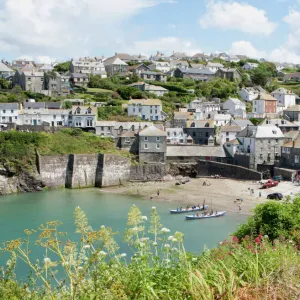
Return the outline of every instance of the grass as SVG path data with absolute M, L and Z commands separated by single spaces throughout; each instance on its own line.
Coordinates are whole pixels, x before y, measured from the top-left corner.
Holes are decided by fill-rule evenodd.
M 111 94 L 114 92 L 111 90 L 104 89 L 98 88 L 87 88 L 87 92 L 92 93 L 107 93 Z
M 179 232 L 171 234 L 169 229 L 163 227 L 155 207 L 152 208 L 150 220 L 135 206 L 129 209 L 127 227 L 124 236 L 124 240 L 132 250 L 133 255 L 126 260 L 127 253 L 119 253 L 119 247 L 113 238 L 117 233 L 103 225 L 97 229 L 91 228 L 84 212 L 78 206 L 74 213 L 76 233 L 81 237 L 71 242 L 59 228 L 61 223 L 56 221 L 41 225 L 37 234 L 35 230 L 25 230 L 26 240 L 18 239 L 4 243 L 2 251 L 11 253 L 11 257 L 3 271 L 0 281 L 0 299 L 154 299 L 193 299 L 197 300 L 218 299 L 230 300 L 239 299 L 300 299 L 300 257 L 297 243 L 291 240 L 282 238 L 272 241 L 266 236 L 246 236 L 240 240 L 235 236 L 221 243 L 219 247 L 210 250 L 206 249 L 201 254 L 192 254 L 185 251 L 183 234 Z M 33 272 L 28 282 L 20 284 L 15 280 L 14 270 L 18 259 L 23 260 Z M 42 261 L 36 261 L 30 250 L 33 245 L 41 247 L 45 253 Z M 42 282 L 42 286 L 35 285 L 38 279 Z

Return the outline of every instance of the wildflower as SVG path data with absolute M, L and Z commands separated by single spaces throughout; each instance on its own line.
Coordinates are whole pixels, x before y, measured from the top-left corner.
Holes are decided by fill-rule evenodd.
M 101 225 L 101 229 L 105 229 L 105 225 Z
M 172 240 L 173 238 L 173 236 L 169 236 L 168 239 L 168 240 Z
M 171 262 L 170 259 L 165 259 L 166 264 L 167 263 L 170 263 Z
M 88 245 L 84 245 L 83 248 L 86 249 L 90 249 L 90 245 L 86 244 Z
M 228 255 L 232 255 L 232 252 L 230 251 L 229 250 Z
M 170 250 L 173 252 L 177 252 L 179 250 L 175 247 L 174 247 Z
M 138 227 L 136 227 L 132 228 L 133 231 L 136 232 L 138 231 Z
M 153 242 L 153 246 L 157 246 L 159 244 L 157 242 Z
M 269 238 L 268 235 L 264 235 L 263 237 L 264 239 L 268 239 Z
M 77 206 L 76 209 L 80 209 L 80 206 Z
M 121 255 L 120 253 L 120 257 L 126 257 L 128 255 L 126 253 L 122 253 Z
M 46 265 L 51 263 L 51 259 L 47 257 L 45 257 L 44 260 L 44 264 L 46 264 Z
M 170 248 L 170 245 L 169 244 L 165 244 L 164 247 L 166 248 Z
M 161 231 L 164 233 L 169 233 L 170 231 L 170 230 L 166 228 L 162 228 Z
M 260 234 L 258 237 L 261 239 L 264 237 Z
M 148 221 L 146 220 L 148 220 L 147 216 L 142 216 L 142 220 Z
M 261 242 L 261 240 L 258 236 L 255 240 L 256 245 L 257 244 L 260 244 Z
M 107 255 L 107 253 L 103 251 L 100 251 L 99 254 L 105 256 Z
M 178 239 L 174 238 L 172 240 L 173 243 L 177 242 L 177 240 Z
M 140 242 L 139 245 L 142 249 L 145 245 L 145 243 Z
M 149 239 L 149 237 L 144 237 L 139 240 L 143 242 L 145 241 L 148 241 Z
M 233 235 L 232 240 L 234 243 L 238 243 L 239 241 L 238 237 L 234 236 Z
M 70 264 L 67 262 L 63 262 L 62 265 L 64 267 L 68 266 Z
M 153 205 L 152 210 L 155 210 L 157 208 L 154 206 Z
M 192 258 L 192 261 L 197 261 L 197 258 L 193 257 L 195 258 Z
M 80 266 L 76 269 L 80 271 L 83 270 L 83 267 Z

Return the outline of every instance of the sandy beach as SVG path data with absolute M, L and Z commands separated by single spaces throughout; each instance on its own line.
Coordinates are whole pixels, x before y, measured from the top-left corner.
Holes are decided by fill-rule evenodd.
M 148 200 L 151 198 L 156 201 L 160 201 L 172 203 L 171 208 L 190 206 L 199 204 L 202 205 L 204 200 L 206 204 L 210 205 L 212 200 L 213 210 L 225 210 L 229 213 L 238 213 L 246 215 L 251 215 L 253 209 L 257 204 L 267 202 L 266 198 L 269 193 L 279 192 L 286 196 L 292 197 L 296 194 L 300 193 L 300 186 L 295 185 L 290 182 L 281 182 L 277 187 L 261 190 L 259 182 L 247 181 L 242 181 L 227 179 L 200 178 L 189 180 L 191 181 L 181 185 L 175 185 L 175 180 L 163 182 L 141 182 L 127 183 L 125 186 L 106 188 L 101 191 L 119 194 L 140 196 Z M 241 211 L 239 213 L 239 207 L 235 200 L 242 197 Z M 204 181 L 210 185 L 203 186 Z M 159 190 L 159 196 L 156 194 Z M 261 192 L 261 197 L 258 196 Z

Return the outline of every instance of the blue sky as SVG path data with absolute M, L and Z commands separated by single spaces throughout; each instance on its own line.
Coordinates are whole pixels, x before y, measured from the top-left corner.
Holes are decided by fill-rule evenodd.
M 219 51 L 230 52 L 236 54 L 245 54 L 252 57 L 263 57 L 275 61 L 288 61 L 300 63 L 300 0 L 204 0 L 53 0 L 0 0 L 0 57 L 9 60 L 19 57 L 33 58 L 38 61 L 47 63 L 57 60 L 62 60 L 85 55 L 101 55 L 110 56 L 117 52 L 127 52 L 133 54 L 145 54 L 150 55 L 159 50 L 168 55 L 174 51 L 182 51 L 191 54 L 198 52 L 203 52 L 207 53 Z

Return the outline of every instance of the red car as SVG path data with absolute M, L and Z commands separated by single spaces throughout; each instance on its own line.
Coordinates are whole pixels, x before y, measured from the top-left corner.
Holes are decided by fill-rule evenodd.
M 278 185 L 278 181 L 277 181 L 270 179 L 265 183 L 264 183 L 262 187 L 260 188 L 264 189 L 274 187 Z

